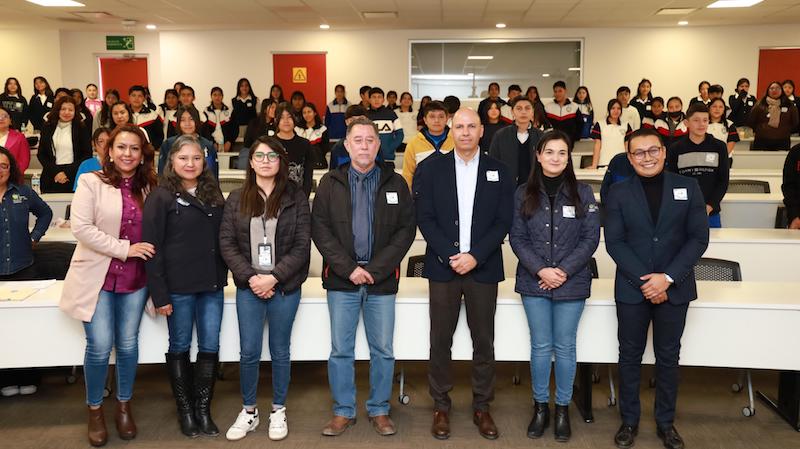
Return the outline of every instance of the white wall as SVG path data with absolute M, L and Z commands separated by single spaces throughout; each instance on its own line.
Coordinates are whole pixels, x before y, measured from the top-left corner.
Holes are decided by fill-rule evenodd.
M 348 32 L 326 31 L 299 32 L 271 31 L 154 32 L 136 34 L 136 52 L 150 55 L 150 84 L 157 100 L 162 91 L 178 80 L 191 84 L 197 90 L 198 104 L 205 104 L 211 86 L 220 85 L 229 99 L 239 77 L 248 77 L 259 97 L 264 97 L 272 79 L 272 52 L 327 51 L 328 91 L 331 97 L 334 84 L 341 83 L 347 86 L 351 100 L 356 99 L 358 87 L 366 83 L 400 91 L 408 89 L 408 47 L 411 39 L 556 38 L 584 38 L 584 82 L 589 88 L 596 105 L 604 104 L 621 84 L 628 84 L 633 90 L 642 77 L 651 78 L 655 94 L 663 96 L 679 95 L 686 101 L 696 94 L 697 83 L 702 79 L 721 84 L 730 91 L 739 77 L 749 77 L 755 88 L 759 47 L 784 46 L 800 47 L 800 26 L 794 25 L 764 26 L 606 29 L 602 28 L 572 29 L 441 30 L 404 30 Z M 104 33 L 60 32 L 60 51 L 53 55 L 54 38 L 51 33 L 0 32 L 0 49 L 9 44 L 2 37 L 10 37 L 19 47 L 30 49 L 12 65 L 4 64 L 0 72 L 18 74 L 29 93 L 31 73 L 47 73 L 55 86 L 61 80 L 70 87 L 83 86 L 90 81 L 97 81 L 96 53 L 105 53 Z M 543 96 L 548 95 L 550 86 L 539 86 Z M 42 42 L 34 47 L 30 42 Z
M 60 51 L 59 34 L 58 30 L 0 30 L 0 55 L 2 55 L 2 62 L 0 66 L 0 83 L 4 82 L 7 77 L 15 77 L 19 79 L 24 96 L 28 98 L 33 95 L 33 77 L 41 75 L 48 79 L 53 89 L 57 88 L 61 83 L 62 76 Z

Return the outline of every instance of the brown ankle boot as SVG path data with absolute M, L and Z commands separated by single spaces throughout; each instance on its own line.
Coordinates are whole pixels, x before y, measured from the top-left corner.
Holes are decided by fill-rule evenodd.
M 88 439 L 91 445 L 97 447 L 105 445 L 107 442 L 108 435 L 104 418 L 103 408 L 101 407 L 97 409 L 88 408 L 89 415 L 88 424 Z
M 137 431 L 129 401 L 124 402 L 117 402 L 115 421 L 119 437 L 124 440 L 130 440 L 136 437 Z

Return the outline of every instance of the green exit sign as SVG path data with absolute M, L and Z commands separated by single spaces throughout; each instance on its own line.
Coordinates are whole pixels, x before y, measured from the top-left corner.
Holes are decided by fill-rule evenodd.
M 134 36 L 106 36 L 106 50 L 135 50 L 135 43 Z

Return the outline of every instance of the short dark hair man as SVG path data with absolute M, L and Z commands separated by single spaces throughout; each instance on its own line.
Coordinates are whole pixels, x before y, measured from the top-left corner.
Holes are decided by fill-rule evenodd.
M 527 182 L 528 178 L 536 163 L 536 149 L 543 132 L 537 128 L 533 127 L 534 105 L 528 97 L 518 96 L 511 101 L 511 105 L 514 116 L 513 126 L 507 126 L 497 131 L 493 138 L 489 151 L 489 155 L 505 163 L 509 169 L 509 174 L 517 186 Z
M 369 100 L 370 106 L 367 112 L 367 116 L 378 128 L 380 139 L 380 150 L 381 156 L 386 163 L 394 167 L 395 153 L 397 149 L 402 143 L 404 136 L 404 132 L 400 120 L 395 111 L 384 105 L 384 91 L 378 87 L 374 87 L 369 90 Z
M 564 81 L 558 80 L 553 85 L 554 101 L 545 105 L 545 112 L 548 120 L 554 129 L 558 129 L 566 134 L 571 138 L 573 142 L 580 140 L 580 135 L 583 124 L 582 115 L 580 111 L 579 105 L 572 103 L 567 96 L 566 85 Z
M 454 149 L 454 143 L 447 123 L 449 114 L 447 108 L 443 102 L 437 101 L 432 101 L 423 109 L 423 119 L 425 124 L 406 146 L 403 164 L 403 176 L 410 188 L 413 184 L 413 179 L 418 165 L 429 157 L 437 153 L 446 153 Z
M 605 235 L 607 251 L 617 265 L 614 290 L 618 322 L 620 391 L 619 404 L 622 424 L 615 436 L 615 442 L 618 448 L 632 448 L 637 433 L 641 410 L 639 395 L 642 356 L 646 345 L 649 325 L 653 322 L 653 344 L 656 360 L 655 418 L 658 435 L 668 449 L 683 449 L 684 443 L 673 424 L 677 399 L 680 344 L 689 303 L 697 297 L 694 266 L 706 250 L 710 238 L 704 197 L 696 180 L 664 170 L 666 151 L 657 132 L 651 129 L 640 129 L 631 134 L 627 156 L 635 172 L 634 176 L 612 185 L 606 202 Z

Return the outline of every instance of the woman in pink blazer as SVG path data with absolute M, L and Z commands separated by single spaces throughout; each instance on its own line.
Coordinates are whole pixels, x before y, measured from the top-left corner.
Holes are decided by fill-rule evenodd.
M 18 167 L 21 178 L 29 166 L 30 158 L 30 149 L 27 141 L 24 135 L 18 131 L 11 128 L 11 112 L 0 105 L 0 146 L 4 147 L 9 150 L 14 157 Z M 25 183 L 23 178 L 12 181 L 16 183 Z
M 141 241 L 142 207 L 146 195 L 157 184 L 153 165 L 154 151 L 141 130 L 135 124 L 116 127 L 109 137 L 108 152 L 102 163 L 102 171 L 88 173 L 80 178 L 71 207 L 71 229 L 78 242 L 63 287 L 60 308 L 72 317 L 83 322 L 87 340 L 84 367 L 87 403 L 89 410 L 88 439 L 93 446 L 102 446 L 108 441 L 102 406 L 104 388 L 112 345 L 116 350 L 117 404 L 115 422 L 120 438 L 128 440 L 136 437 L 136 428 L 129 405 L 138 361 L 138 331 L 147 296 L 144 262 L 155 254 L 153 245 Z

